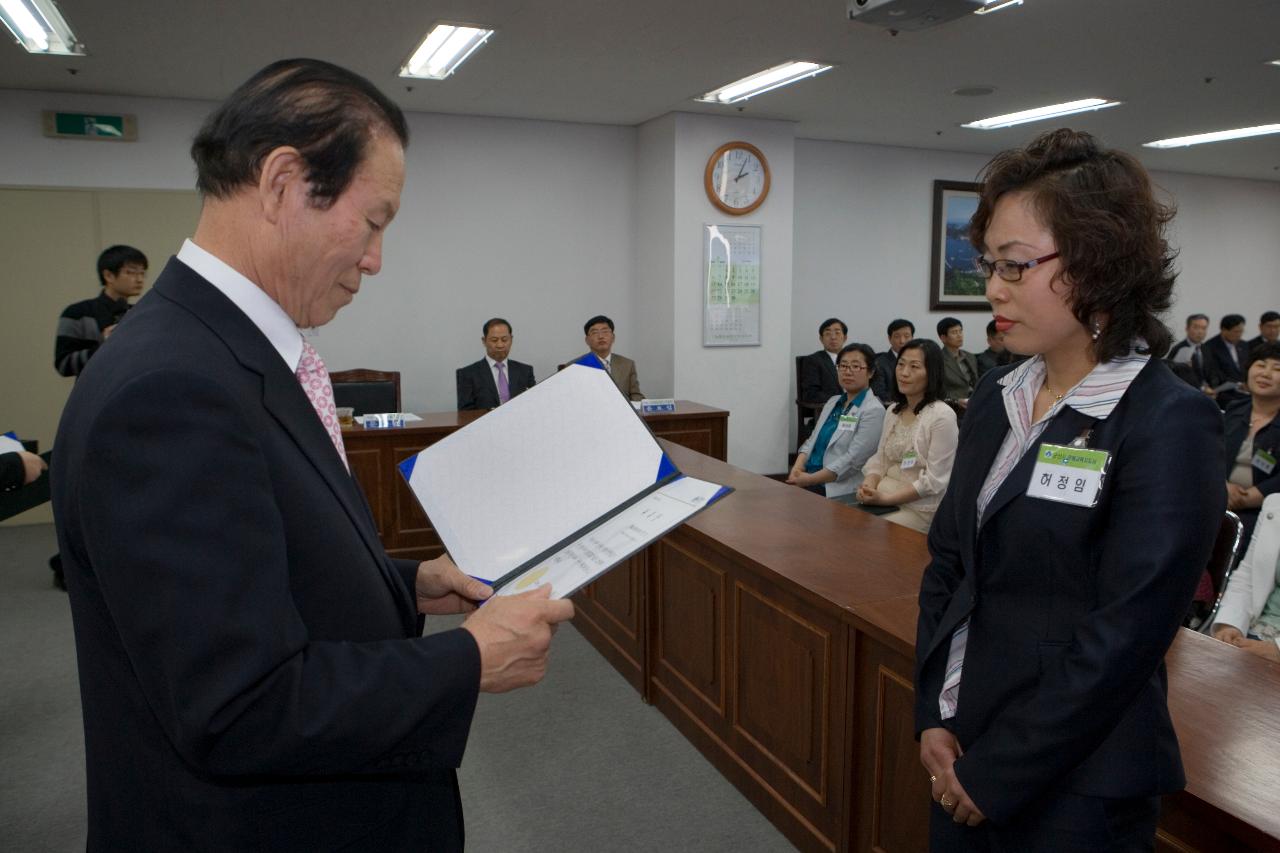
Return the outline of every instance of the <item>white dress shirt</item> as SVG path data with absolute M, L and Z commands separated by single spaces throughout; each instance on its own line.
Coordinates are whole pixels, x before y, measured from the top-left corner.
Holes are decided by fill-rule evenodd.
M 194 243 L 191 239 L 186 239 L 176 258 L 200 275 L 232 301 L 265 336 L 280 355 L 291 372 L 296 373 L 302 355 L 303 339 L 296 325 L 280 306 L 257 285 L 223 261 Z

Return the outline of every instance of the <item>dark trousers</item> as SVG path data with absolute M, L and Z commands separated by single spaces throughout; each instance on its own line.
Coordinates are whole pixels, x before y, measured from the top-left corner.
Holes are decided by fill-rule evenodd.
M 936 802 L 932 804 L 930 819 L 930 853 L 1146 853 L 1153 850 L 1160 805 L 1159 797 L 1116 799 L 1094 797 L 1064 792 L 1057 792 L 1035 804 L 1012 822 L 999 826 L 985 822 L 974 828 L 955 823 Z

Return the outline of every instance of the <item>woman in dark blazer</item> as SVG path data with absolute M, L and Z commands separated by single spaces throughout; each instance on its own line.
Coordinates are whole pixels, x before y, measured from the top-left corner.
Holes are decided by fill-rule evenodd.
M 1011 350 L 1034 357 L 986 374 L 969 402 L 949 488 L 929 533 L 931 563 L 923 576 L 917 642 L 916 723 L 934 800 L 930 828 L 932 850 L 1019 851 L 1123 851 L 1152 849 L 1160 796 L 1184 785 L 1177 743 L 1166 705 L 1164 657 L 1191 600 L 1225 506 L 1220 470 L 1221 420 L 1214 403 L 1173 376 L 1161 359 L 1171 339 L 1157 315 L 1168 307 L 1174 276 L 1164 228 L 1173 213 L 1155 199 L 1145 170 L 1128 154 L 1100 149 L 1089 134 L 1060 130 L 1041 135 L 1026 148 L 1001 153 L 988 166 L 970 233 L 998 326 Z
M 1224 457 L 1228 508 L 1237 513 L 1244 525 L 1242 551 L 1250 540 L 1262 504 L 1266 496 L 1280 491 L 1280 358 L 1280 343 L 1270 342 L 1254 347 L 1248 357 L 1245 373 L 1250 396 L 1230 404 L 1224 413 Z

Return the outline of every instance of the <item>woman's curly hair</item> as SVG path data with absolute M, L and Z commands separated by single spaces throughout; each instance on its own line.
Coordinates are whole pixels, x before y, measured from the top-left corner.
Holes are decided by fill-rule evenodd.
M 1174 206 L 1157 200 L 1147 171 L 1133 156 L 1101 147 L 1089 133 L 1060 128 L 1040 135 L 1024 148 L 1002 151 L 982 170 L 979 206 L 970 223 L 969 239 L 978 251 L 986 251 L 985 236 L 997 201 L 1008 192 L 1028 192 L 1034 210 L 1053 236 L 1061 259 L 1061 280 L 1071 288 L 1067 300 L 1077 320 L 1092 332 L 1096 321 L 1102 327 L 1093 347 L 1099 362 L 1128 354 L 1134 337 L 1145 339 L 1154 357 L 1164 356 L 1172 339 L 1160 317 L 1170 307 L 1176 254 L 1166 241 L 1165 228 L 1176 212 Z

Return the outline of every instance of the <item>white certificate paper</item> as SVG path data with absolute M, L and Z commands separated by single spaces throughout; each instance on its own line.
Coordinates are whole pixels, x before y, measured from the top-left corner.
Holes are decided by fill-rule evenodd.
M 724 490 L 719 485 L 688 477 L 681 477 L 656 490 L 510 581 L 494 592 L 498 596 L 517 594 L 546 585 L 551 586 L 551 599 L 565 598 L 677 526 L 711 503 Z

